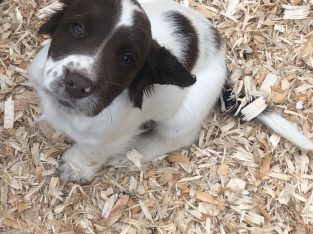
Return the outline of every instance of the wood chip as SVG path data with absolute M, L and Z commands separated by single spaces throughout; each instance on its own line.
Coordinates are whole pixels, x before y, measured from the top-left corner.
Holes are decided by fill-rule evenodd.
M 243 115 L 242 119 L 245 121 L 249 121 L 253 119 L 262 113 L 267 107 L 267 105 L 265 100 L 263 97 L 259 97 L 259 98 L 252 102 L 241 110 L 241 112 Z
M 39 144 L 37 143 L 35 143 L 32 148 L 31 151 L 33 157 L 34 163 L 37 167 L 38 166 L 40 161 L 39 148 Z
M 220 176 L 224 176 L 228 174 L 229 169 L 229 165 L 223 164 L 222 164 L 218 167 L 217 172 L 217 174 Z
M 282 6 L 284 9 L 284 14 L 283 18 L 285 19 L 289 19 L 296 20 L 303 19 L 307 18 L 310 13 L 310 5 L 297 6 L 282 4 Z
M 243 180 L 238 178 L 232 178 L 228 183 L 226 187 L 231 190 L 236 192 L 240 192 L 241 191 L 245 188 L 246 184 L 247 183 Z
M 118 197 L 118 194 L 113 194 L 113 195 L 109 197 L 106 201 L 102 210 L 102 217 L 106 219 L 108 218 L 116 201 Z
M 148 220 L 153 221 L 152 218 L 151 212 L 150 214 L 148 207 L 147 209 L 147 206 L 143 203 L 145 202 L 139 201 L 139 204 L 142 211 L 145 216 Z
M 132 151 L 127 152 L 127 153 L 126 157 L 139 169 L 140 169 L 142 165 L 140 160 L 142 160 L 140 159 L 144 156 L 141 154 L 136 150 L 134 149 L 130 150 Z
M 270 171 L 271 159 L 267 154 L 262 160 L 260 164 L 260 169 L 256 171 L 256 176 L 261 179 L 266 176 L 269 172 Z
M 269 93 L 270 95 L 271 90 L 271 86 L 272 86 L 277 82 L 278 78 L 278 76 L 277 75 L 272 73 L 268 73 L 263 82 L 260 88 L 264 93 L 268 95 Z
M 100 196 L 103 200 L 107 200 L 109 196 L 110 197 L 114 192 L 114 191 L 112 187 L 108 187 L 110 188 L 106 188 L 108 189 L 104 191 L 100 191 Z
M 190 173 L 192 171 L 191 167 L 191 163 L 188 157 L 184 155 L 178 154 L 170 154 L 167 158 L 168 161 L 172 163 L 174 163 L 174 162 L 179 164 L 186 172 Z
M 107 219 L 106 220 L 107 225 L 112 225 L 118 221 L 118 220 L 122 215 L 123 211 L 125 208 L 129 200 L 129 196 L 125 195 L 126 196 L 123 196 L 116 202 L 111 211 Z
M 197 191 L 196 194 L 196 198 L 199 200 L 210 203 L 215 205 L 220 209 L 224 209 L 225 207 L 225 202 L 219 199 L 215 198 L 210 194 L 205 192 Z
M 6 129 L 10 129 L 14 127 L 14 101 L 12 100 L 12 96 L 11 96 L 5 101 L 4 106 L 4 128 Z
M 198 180 L 202 178 L 202 176 L 195 176 L 193 177 L 183 178 L 177 182 L 182 182 L 191 181 Z
M 174 162 L 179 163 L 190 163 L 189 158 L 187 156 L 179 154 L 170 154 L 167 158 L 168 161 L 172 163 Z

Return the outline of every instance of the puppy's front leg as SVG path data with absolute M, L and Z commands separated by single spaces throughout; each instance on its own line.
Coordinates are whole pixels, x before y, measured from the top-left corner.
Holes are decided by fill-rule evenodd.
M 63 165 L 59 167 L 60 178 L 65 182 L 73 182 L 78 183 L 82 185 L 90 183 L 94 179 L 95 175 L 100 169 L 103 163 L 104 159 L 102 153 L 98 150 L 89 146 L 81 145 L 76 143 L 69 149 L 64 153 L 62 157 Z
M 143 135 L 144 136 L 138 136 L 135 140 L 134 144 L 134 148 L 140 152 L 143 156 L 143 163 L 148 162 L 153 160 L 160 156 L 173 151 L 177 150 L 190 144 L 195 140 L 200 130 L 200 124 L 195 124 L 191 127 L 170 126 L 166 125 L 160 125 L 155 133 L 147 136 Z

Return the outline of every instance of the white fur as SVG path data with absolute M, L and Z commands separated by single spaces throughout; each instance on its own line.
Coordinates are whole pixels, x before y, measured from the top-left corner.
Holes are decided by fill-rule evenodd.
M 141 9 L 137 6 L 132 3 L 131 0 L 123 0 L 121 3 L 122 7 L 122 11 L 121 16 L 117 25 L 117 27 L 124 26 L 132 26 L 133 24 L 133 18 L 135 11 L 141 11 Z

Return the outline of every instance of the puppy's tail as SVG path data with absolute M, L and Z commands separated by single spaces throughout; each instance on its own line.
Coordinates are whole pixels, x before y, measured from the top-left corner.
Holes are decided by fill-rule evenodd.
M 295 145 L 305 150 L 313 150 L 313 143 L 298 130 L 295 125 L 290 122 L 278 114 L 269 110 L 268 109 L 264 98 L 260 97 L 252 102 L 242 101 L 240 105 L 238 100 L 244 100 L 244 96 L 234 94 L 229 86 L 225 85 L 221 99 L 221 103 L 222 111 L 227 112 L 235 112 L 235 114 L 240 116 L 241 120 L 245 121 L 249 121 L 253 119 L 257 119 L 270 128 L 278 134 L 291 142 Z
M 275 112 L 265 111 L 264 112 L 257 116 L 256 118 L 259 120 L 278 134 L 291 142 L 295 145 L 305 150 L 313 150 L 313 143 L 307 138 L 297 129 L 295 125 L 285 119 Z

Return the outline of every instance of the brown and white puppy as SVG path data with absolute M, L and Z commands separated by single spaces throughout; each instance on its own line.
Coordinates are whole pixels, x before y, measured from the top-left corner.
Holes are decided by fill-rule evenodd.
M 101 167 L 106 165 L 121 166 L 127 165 L 126 152 L 134 148 L 144 155 L 143 161 L 150 161 L 157 157 L 192 143 L 197 137 L 202 123 L 220 95 L 226 76 L 225 54 L 218 33 L 202 15 L 169 0 L 62 0 L 62 8 L 54 13 L 38 32 L 51 35 L 52 41 L 42 49 L 35 58 L 29 70 L 29 74 L 41 100 L 44 118 L 73 138 L 77 142 L 62 157 L 64 164 L 59 168 L 62 180 L 83 183 L 89 183 Z M 155 129 L 148 134 L 142 134 L 141 125 L 152 120 Z M 271 116 L 264 114 L 269 126 L 278 115 Z M 283 131 L 291 125 L 278 125 Z M 298 141 L 307 144 L 308 140 L 303 137 Z M 298 132 L 294 129 L 293 134 Z
M 45 78 L 43 82 L 44 87 L 52 94 L 53 101 L 59 102 L 61 107 L 74 112 L 83 113 L 88 116 L 94 116 L 98 114 L 114 100 L 123 90 L 128 89 L 130 96 L 136 106 L 141 107 L 144 90 L 148 90 L 154 83 L 172 84 L 184 87 L 192 85 L 195 79 L 170 51 L 161 46 L 152 38 L 149 19 L 138 3 L 131 1 L 101 0 L 95 1 L 65 0 L 63 9 L 57 12 L 40 28 L 39 33 L 48 34 L 53 37 L 48 54 L 48 59 L 45 65 Z M 195 43 L 195 49 L 199 49 Z

